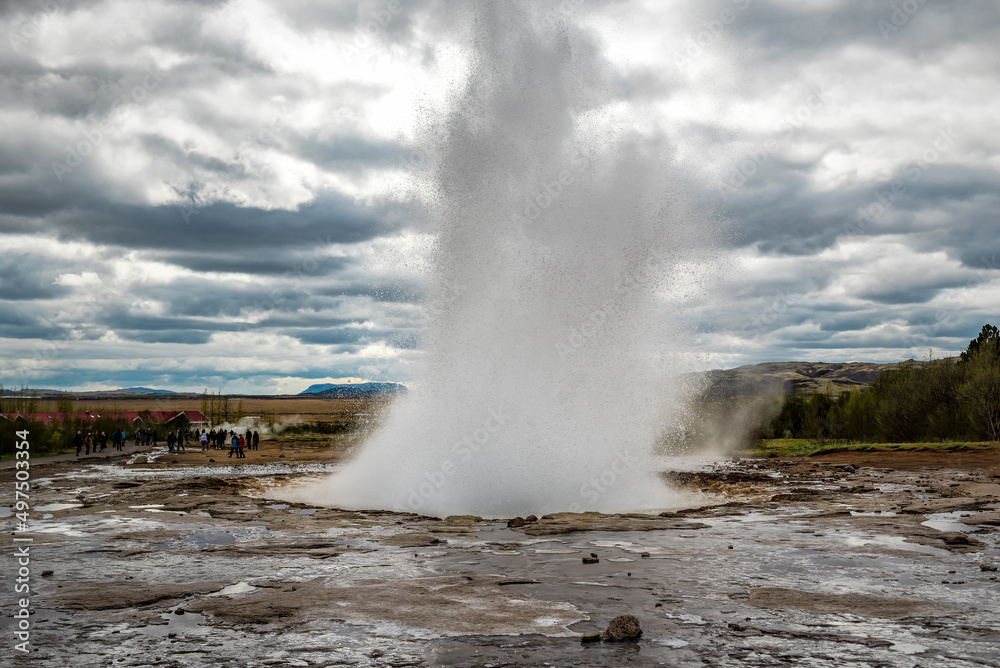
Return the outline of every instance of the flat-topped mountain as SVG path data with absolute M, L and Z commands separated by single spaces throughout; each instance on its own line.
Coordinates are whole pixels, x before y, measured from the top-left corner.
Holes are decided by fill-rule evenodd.
M 867 387 L 881 373 L 897 368 L 899 363 L 848 362 L 838 363 L 808 362 L 769 362 L 723 370 L 713 370 L 702 374 L 705 385 L 703 396 L 707 399 L 716 401 L 741 396 L 782 391 L 786 393 L 807 393 L 830 390 L 835 394 L 846 389 Z M 917 366 L 926 362 L 910 361 Z
M 406 391 L 406 387 L 402 384 L 387 382 L 368 382 L 362 383 L 322 384 L 312 385 L 297 396 L 332 397 L 341 397 L 364 396 L 376 394 L 386 394 Z

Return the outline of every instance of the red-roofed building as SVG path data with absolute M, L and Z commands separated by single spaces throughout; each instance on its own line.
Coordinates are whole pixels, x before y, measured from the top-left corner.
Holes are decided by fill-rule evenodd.
M 88 411 L 71 413 L 0 413 L 0 417 L 13 421 L 24 420 L 43 424 L 72 422 L 85 424 L 94 423 L 101 418 L 118 419 L 124 419 L 131 423 L 154 424 L 164 424 L 173 423 L 178 421 L 183 422 L 185 417 L 192 425 L 203 425 L 207 423 L 204 416 L 199 410 L 179 411 L 112 411 L 92 412 Z

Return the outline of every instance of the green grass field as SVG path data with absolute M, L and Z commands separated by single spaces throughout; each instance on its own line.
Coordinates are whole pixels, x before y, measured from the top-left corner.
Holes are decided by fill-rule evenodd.
M 922 452 L 928 454 L 936 452 L 944 454 L 958 452 L 1000 452 L 1000 444 L 992 442 L 936 442 L 914 443 L 855 443 L 826 441 L 822 443 L 808 439 L 774 439 L 761 441 L 756 448 L 744 451 L 747 456 L 767 456 L 792 457 L 807 456 L 840 452 Z

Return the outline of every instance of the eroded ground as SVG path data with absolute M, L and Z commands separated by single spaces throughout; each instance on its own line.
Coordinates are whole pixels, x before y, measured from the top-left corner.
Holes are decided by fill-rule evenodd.
M 966 461 L 909 461 L 898 455 L 829 461 L 748 460 L 711 464 L 663 474 L 670 484 L 703 495 L 697 507 L 661 515 L 550 514 L 512 529 L 503 518 L 454 517 L 438 519 L 382 512 L 347 512 L 278 501 L 271 497 L 281 486 L 330 469 L 324 463 L 297 461 L 201 467 L 201 453 L 173 466 L 169 455 L 149 465 L 118 462 L 57 464 L 33 469 L 32 506 L 33 652 L 23 666 L 435 666 L 618 666 L 622 665 L 717 666 L 1000 666 L 1000 544 L 1000 463 L 993 454 Z M 581 644 L 580 636 L 627 612 L 639 618 L 645 634 L 637 644 Z M 3 549 L 5 573 L 13 572 L 10 516 Z M 11 470 L 0 472 L 5 512 L 13 490 Z M 600 562 L 583 564 L 594 553 Z

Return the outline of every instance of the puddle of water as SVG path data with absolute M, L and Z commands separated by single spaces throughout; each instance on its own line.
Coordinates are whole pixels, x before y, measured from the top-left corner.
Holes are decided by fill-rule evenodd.
M 83 532 L 78 530 L 72 525 L 67 523 L 43 522 L 38 522 L 32 528 L 33 533 L 52 534 L 58 534 L 71 537 L 83 537 L 87 535 Z
M 974 528 L 961 522 L 960 518 L 964 515 L 974 514 L 967 511 L 951 511 L 953 512 L 938 513 L 929 515 L 927 520 L 920 524 L 944 532 L 968 532 Z
M 4 518 L 11 517 L 13 513 L 12 509 L 8 507 L 0 507 L 0 518 Z
M 926 651 L 927 647 L 915 643 L 895 642 L 890 649 L 907 655 L 914 655 L 922 653 Z
M 662 613 L 666 618 L 680 621 L 681 624 L 697 625 L 699 626 L 706 625 L 708 622 L 698 615 L 687 614 L 675 615 L 668 613 Z
M 255 591 L 259 588 L 242 581 L 226 587 L 219 591 L 208 595 L 210 596 L 230 596 L 243 594 Z
M 82 504 L 70 503 L 53 503 L 48 505 L 37 506 L 33 509 L 36 511 L 43 512 L 51 512 L 84 507 Z
M 236 542 L 236 539 L 228 533 L 223 531 L 216 531 L 212 532 L 192 534 L 183 539 L 186 542 L 192 542 L 196 544 L 200 547 L 224 545 Z
M 137 630 L 147 635 L 160 638 L 168 637 L 172 633 L 179 635 L 194 632 L 208 633 L 209 627 L 202 627 L 207 621 L 206 616 L 196 613 L 188 612 L 182 615 L 177 615 L 171 612 L 159 615 L 167 622 L 163 624 L 158 624 L 142 627 Z
M 277 503 L 275 504 L 271 504 L 267 506 L 268 508 L 276 510 L 284 510 L 289 508 L 289 504 Z
M 916 543 L 907 542 L 903 536 L 892 536 L 882 535 L 866 537 L 852 536 L 843 536 L 844 541 L 850 546 L 855 547 L 862 547 L 868 545 L 879 545 L 901 550 L 916 552 L 933 555 L 942 555 L 951 554 L 946 549 L 923 545 Z
M 679 649 L 687 646 L 691 644 L 683 640 L 672 638 L 667 639 L 658 639 L 654 641 L 657 644 L 666 647 L 670 648 Z

